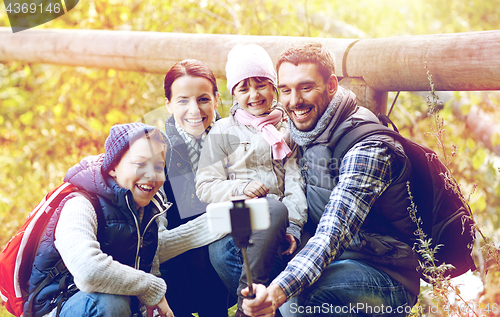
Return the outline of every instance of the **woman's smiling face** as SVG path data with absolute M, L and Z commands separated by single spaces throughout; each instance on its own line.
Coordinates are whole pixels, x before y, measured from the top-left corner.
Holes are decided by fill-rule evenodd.
M 166 105 L 168 110 L 174 117 L 177 124 L 190 134 L 196 137 L 200 136 L 208 127 L 214 119 L 214 111 L 217 109 L 219 96 L 213 96 L 213 90 L 212 83 L 205 78 L 186 75 L 178 78 L 171 84 L 171 99 L 166 101 Z

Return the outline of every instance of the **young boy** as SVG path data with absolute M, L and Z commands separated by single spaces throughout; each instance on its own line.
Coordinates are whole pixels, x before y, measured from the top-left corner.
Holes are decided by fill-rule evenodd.
M 166 138 L 161 130 L 138 122 L 113 126 L 106 141 L 104 154 L 88 157 L 68 170 L 64 180 L 76 186 L 88 194 L 74 193 L 65 198 L 50 220 L 36 256 L 29 281 L 30 292 L 38 286 L 61 258 L 69 272 L 44 287 L 25 304 L 25 316 L 30 303 L 35 316 L 102 316 L 131 316 L 138 312 L 137 298 L 147 309 L 149 317 L 155 309 L 162 316 L 174 316 L 165 298 L 166 284 L 162 279 L 151 274 L 158 243 L 158 228 L 155 219 L 168 209 L 158 191 L 164 181 L 164 157 L 166 150 Z

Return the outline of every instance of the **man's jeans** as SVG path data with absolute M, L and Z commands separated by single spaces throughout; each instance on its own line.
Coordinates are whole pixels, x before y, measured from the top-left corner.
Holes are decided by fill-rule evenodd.
M 350 260 L 340 260 L 332 263 L 324 270 L 318 280 L 296 297 L 292 298 L 289 302 L 280 309 L 283 316 L 408 316 L 416 301 L 416 296 L 406 291 L 404 287 L 384 272 L 374 268 L 362 261 Z
M 270 278 L 274 278 L 284 267 L 280 264 L 281 260 L 278 255 L 278 249 L 285 235 L 288 221 L 288 212 L 284 204 L 279 201 L 272 198 L 265 198 L 268 199 L 271 222 L 270 226 L 267 230 L 253 231 L 251 237 L 253 244 L 247 248 L 247 253 L 252 274 L 253 282 L 266 285 L 270 282 Z M 230 296 L 236 297 L 243 288 L 247 287 L 246 272 L 243 261 L 241 250 L 235 246 L 233 238 L 229 235 L 209 245 L 210 261 L 229 291 Z M 238 301 L 238 307 L 241 307 L 241 296 Z
M 87 293 L 79 291 L 68 299 L 62 307 L 60 317 L 72 317 L 76 316 L 95 317 L 127 317 L 131 316 L 131 310 L 130 306 L 131 302 L 131 296 L 126 296 L 114 295 L 99 293 Z

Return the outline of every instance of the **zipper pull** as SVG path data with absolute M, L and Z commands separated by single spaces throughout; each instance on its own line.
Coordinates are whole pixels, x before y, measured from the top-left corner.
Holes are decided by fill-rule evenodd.
M 144 243 L 143 241 L 143 237 L 141 236 L 140 238 L 139 245 L 138 249 L 136 262 L 135 264 L 135 268 L 138 269 L 140 268 L 140 264 L 141 258 L 140 253 Z
M 250 145 L 250 142 L 246 141 L 243 141 L 239 143 L 241 144 L 245 147 L 244 148 L 245 153 L 247 150 L 247 146 Z

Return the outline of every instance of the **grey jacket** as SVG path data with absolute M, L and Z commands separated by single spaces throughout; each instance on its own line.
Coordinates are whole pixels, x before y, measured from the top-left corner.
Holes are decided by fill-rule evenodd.
M 296 157 L 298 148 L 291 140 L 288 131 L 288 124 L 282 121 L 278 122 L 275 127 L 285 135 L 285 139 L 292 150 L 292 154 L 283 160 L 273 160 L 271 146 L 262 138 L 262 133 L 251 126 L 241 124 L 232 115 L 216 122 L 209 135 L 202 150 L 198 170 L 196 187 L 199 200 L 211 203 L 229 200 L 231 196 L 241 196 L 246 185 L 253 180 L 258 180 L 265 184 L 269 189 L 268 197 L 273 197 L 283 202 L 288 209 L 290 225 L 287 231 L 300 241 L 301 231 L 307 219 L 307 205 L 304 190 L 304 183 L 299 170 Z

